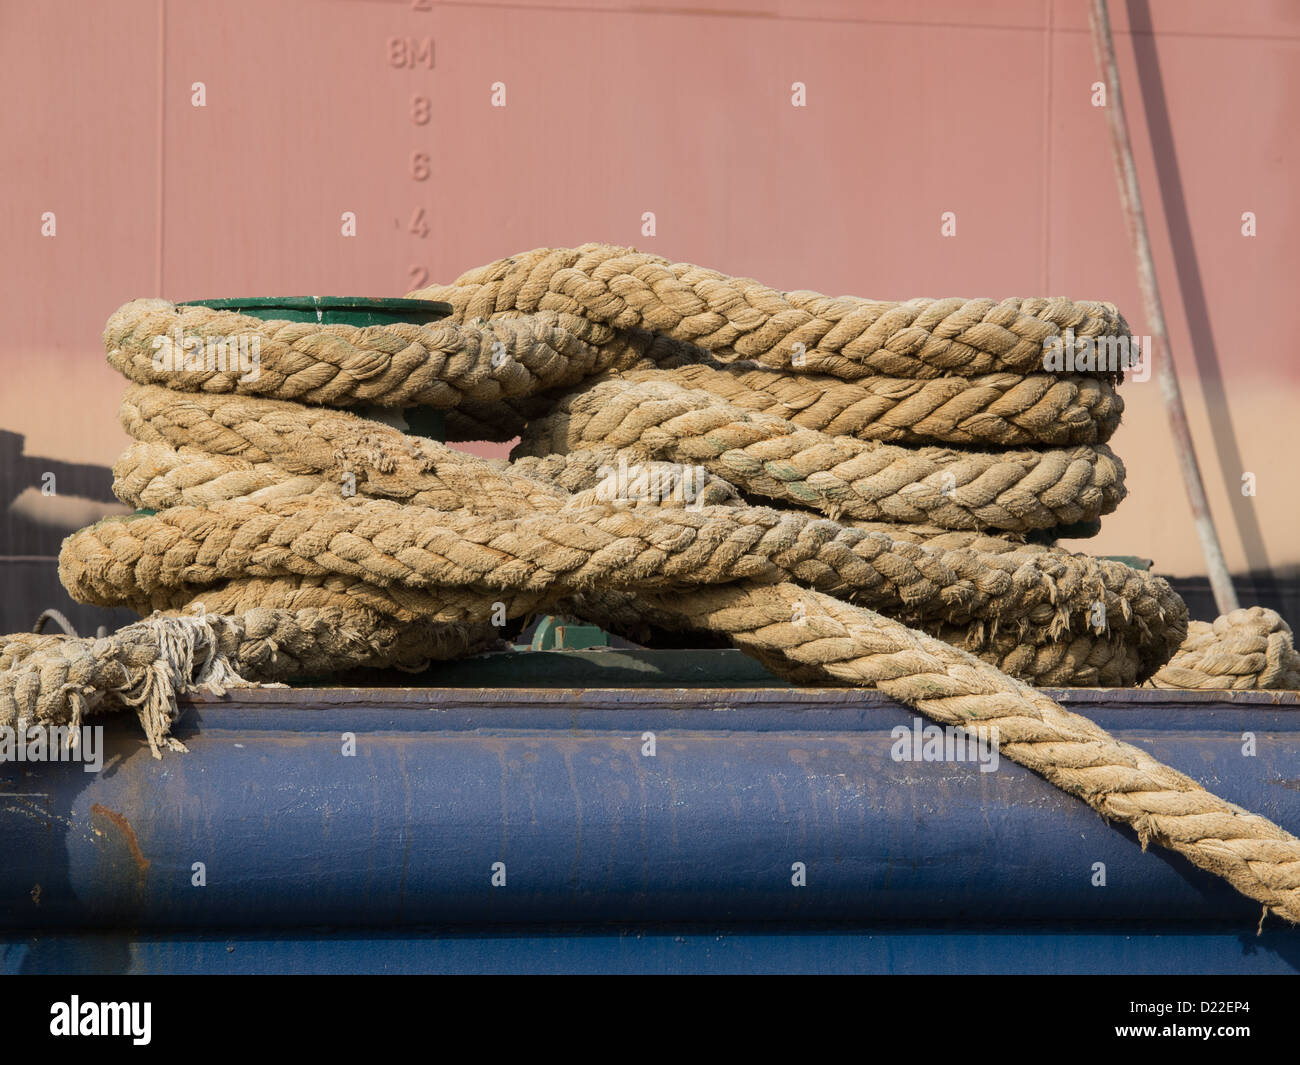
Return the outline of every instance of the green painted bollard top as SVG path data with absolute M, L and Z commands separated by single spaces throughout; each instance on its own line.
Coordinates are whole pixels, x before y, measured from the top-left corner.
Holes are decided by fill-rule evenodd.
M 315 321 L 324 324 L 343 324 L 361 327 L 402 323 L 423 324 L 448 317 L 453 312 L 453 307 L 445 302 L 400 298 L 332 297 L 248 297 L 242 298 L 202 299 L 181 302 L 179 306 L 203 306 L 218 310 L 227 310 L 266 320 Z

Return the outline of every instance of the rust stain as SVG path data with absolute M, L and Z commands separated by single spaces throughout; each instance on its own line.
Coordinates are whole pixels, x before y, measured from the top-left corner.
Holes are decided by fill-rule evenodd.
M 92 815 L 101 815 L 113 823 L 122 833 L 126 841 L 133 860 L 141 873 L 147 870 L 150 864 L 149 860 L 145 858 L 140 848 L 136 834 L 130 823 L 123 814 L 95 802 L 91 807 Z

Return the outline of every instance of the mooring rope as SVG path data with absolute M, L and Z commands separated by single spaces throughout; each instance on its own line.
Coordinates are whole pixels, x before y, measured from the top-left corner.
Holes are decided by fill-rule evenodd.
M 572 614 L 644 640 L 665 629 L 724 638 L 792 681 L 875 687 L 943 724 L 997 727 L 1002 752 L 1151 841 L 1172 848 L 1289 920 L 1300 921 L 1300 840 L 1113 737 L 1029 686 L 1162 684 L 1233 688 L 1295 685 L 1300 675 L 1289 629 L 1270 611 L 1241 612 L 1188 634 L 1186 607 L 1165 581 L 1120 563 L 1049 547 L 1053 537 L 1112 512 L 1124 496 L 1122 464 L 1107 445 L 1123 410 L 1113 366 L 1061 375 L 1044 370 L 1044 348 L 1055 340 L 1129 334 L 1114 306 L 1057 299 L 876 301 L 787 292 L 624 248 L 590 245 L 515 255 L 412 295 L 452 304 L 447 321 L 367 327 L 262 320 L 202 307 L 137 299 L 111 316 L 104 335 L 109 362 L 130 380 L 121 421 L 135 441 L 114 467 L 116 495 L 141 510 L 69 536 L 60 555 L 60 579 L 78 601 L 133 608 L 148 618 L 100 640 L 28 633 L 0 638 L 0 724 L 79 722 L 85 714 L 122 706 L 136 709 L 154 751 L 169 743 L 177 693 L 377 667 L 409 668 L 498 647 L 499 624 L 544 610 Z M 416 406 L 446 410 L 449 439 L 521 439 L 509 463 L 480 459 L 346 410 Z M 254 338 L 259 369 L 158 361 L 161 337 Z

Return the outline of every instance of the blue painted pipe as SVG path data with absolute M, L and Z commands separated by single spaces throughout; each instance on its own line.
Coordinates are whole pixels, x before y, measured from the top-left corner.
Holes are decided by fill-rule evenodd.
M 1027 927 L 1036 922 L 1183 926 L 1201 921 L 1254 934 L 1260 907 L 1162 849 L 1142 853 L 1134 837 L 1007 759 L 989 773 L 973 762 L 895 761 L 896 726 L 909 731 L 914 714 L 877 693 L 839 690 L 264 689 L 190 704 L 179 730 L 192 752 L 153 760 L 132 721 L 108 721 L 104 771 L 86 774 L 77 764 L 0 766 L 0 920 L 13 941 L 68 929 L 286 930 L 316 926 L 401 929 L 433 924 L 724 922 L 963 923 Z M 1052 693 L 1233 801 L 1300 831 L 1300 723 L 1295 697 L 1122 691 Z M 1254 734 L 1254 756 L 1242 755 L 1245 732 Z

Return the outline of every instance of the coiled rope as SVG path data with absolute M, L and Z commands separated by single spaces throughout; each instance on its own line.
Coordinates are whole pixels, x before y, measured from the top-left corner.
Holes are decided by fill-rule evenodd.
M 441 323 L 361 328 L 264 320 L 153 299 L 129 302 L 110 318 L 104 336 L 109 362 L 131 381 L 121 412 L 134 443 L 114 465 L 115 493 L 142 513 L 102 522 L 65 540 L 59 570 L 69 593 L 85 603 L 131 606 L 148 618 L 100 640 L 33 634 L 0 638 L 0 723 L 78 723 L 90 711 L 133 706 L 155 751 L 168 744 L 177 693 L 369 667 L 412 667 L 497 646 L 493 622 L 546 610 L 576 615 L 644 640 L 663 630 L 720 636 L 793 681 L 874 686 L 943 724 L 996 727 L 1004 753 L 1149 840 L 1177 851 L 1289 920 L 1300 921 L 1300 841 L 1061 707 L 1029 685 L 1125 685 L 1230 676 L 1224 687 L 1294 682 L 1300 676 L 1286 626 L 1259 612 L 1187 638 L 1186 607 L 1164 581 L 1120 564 L 1046 546 L 1061 526 L 1096 521 L 1123 500 L 1123 466 L 1106 444 L 1123 410 L 1114 374 L 1044 372 L 1043 347 L 1055 338 L 1128 335 L 1114 306 L 1057 299 L 872 301 L 790 292 L 615 246 L 589 245 L 507 258 L 413 295 L 450 302 L 455 314 Z M 450 439 L 522 439 L 509 464 L 478 459 L 343 408 L 442 408 Z M 257 337 L 260 371 L 158 366 L 157 342 L 179 333 L 189 337 Z M 673 491 L 633 491 L 610 472 L 630 469 Z

